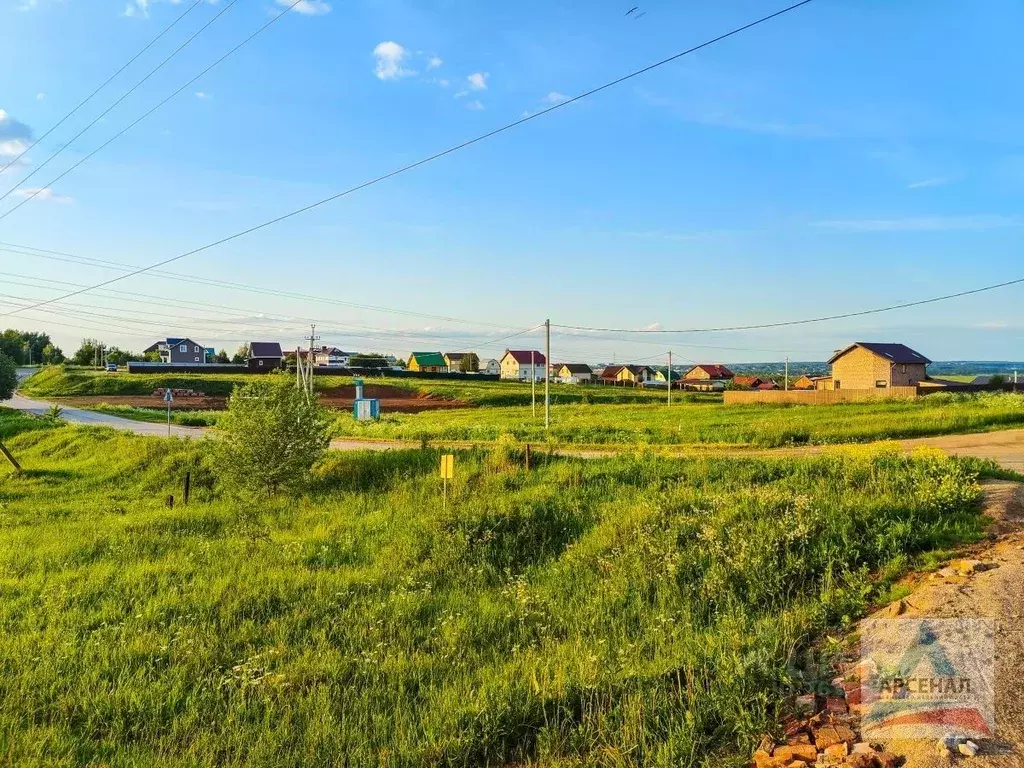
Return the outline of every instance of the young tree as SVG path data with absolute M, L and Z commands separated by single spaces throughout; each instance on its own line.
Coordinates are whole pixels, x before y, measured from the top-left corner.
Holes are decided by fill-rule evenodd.
M 242 344 L 237 350 L 231 359 L 231 362 L 237 364 L 244 364 L 248 362 L 249 348 L 247 344 Z
M 217 363 L 221 363 L 226 364 L 231 362 L 231 358 L 228 354 L 227 351 L 222 349 L 217 353 L 212 358 L 211 362 Z
M 464 373 L 477 372 L 479 368 L 479 356 L 475 353 L 471 352 L 462 356 L 460 361 L 459 370 Z
M 42 350 L 42 362 L 46 364 L 59 364 L 64 362 L 66 358 L 61 349 L 49 342 Z
M 271 496 L 278 491 L 300 487 L 308 480 L 311 468 L 326 452 L 329 442 L 328 428 L 329 420 L 325 411 L 315 400 L 311 402 L 291 381 L 273 377 L 264 378 L 236 387 L 229 400 L 227 413 L 221 423 L 224 436 L 219 445 L 223 482 L 236 494 L 248 497 Z
M 100 343 L 97 339 L 91 338 L 85 338 L 82 342 L 79 348 L 72 357 L 72 362 L 77 365 L 86 366 L 91 366 L 96 365 L 98 357 L 97 351 Z
M 5 354 L 0 351 L 0 400 L 6 400 L 13 396 L 17 383 L 16 365 L 15 361 Z
M 352 355 L 349 361 L 349 366 L 357 368 L 385 368 L 390 366 L 384 356 L 376 353 L 364 354 L 363 353 Z

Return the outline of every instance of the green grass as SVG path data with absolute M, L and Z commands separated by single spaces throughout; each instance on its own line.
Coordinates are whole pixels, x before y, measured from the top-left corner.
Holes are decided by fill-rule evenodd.
M 990 430 L 1024 426 L 1024 396 L 1005 394 L 952 395 L 938 394 L 915 400 L 896 400 L 821 406 L 789 405 L 717 405 L 713 404 L 566 406 L 553 408 L 551 433 L 545 433 L 541 408 L 535 420 L 529 407 L 428 411 L 416 414 L 385 414 L 378 423 L 356 422 L 348 415 L 337 417 L 335 436 L 422 441 L 492 441 L 506 434 L 521 442 L 589 445 L 642 444 L 678 445 L 723 444 L 769 448 L 790 445 L 844 443 Z
M 31 397 L 128 396 L 149 395 L 158 388 L 193 389 L 209 396 L 228 396 L 236 385 L 252 380 L 254 375 L 224 374 L 129 374 L 125 372 L 109 373 L 86 369 L 73 369 L 53 366 L 42 370 L 24 383 L 22 391 Z M 526 383 L 504 381 L 492 382 L 454 381 L 385 377 L 365 377 L 367 385 L 386 385 L 406 390 L 411 394 L 427 395 L 441 399 L 458 400 L 486 407 L 526 405 L 531 403 L 531 387 Z M 592 385 L 586 386 L 552 384 L 552 401 L 557 404 L 584 403 L 603 403 L 662 402 L 666 397 L 662 391 Z M 315 379 L 316 387 L 322 391 L 352 386 L 351 377 L 323 376 Z M 697 393 L 677 393 L 673 398 L 694 402 L 721 402 L 721 395 Z M 543 386 L 537 385 L 538 399 L 543 397 Z
M 84 407 L 88 410 L 99 412 L 134 420 L 159 423 L 166 423 L 167 417 L 166 409 L 156 407 L 150 408 L 116 404 L 101 403 Z M 204 410 L 171 410 L 171 420 L 173 424 L 185 426 L 215 426 L 223 412 Z
M 422 450 L 330 455 L 305 495 L 252 507 L 221 498 L 207 442 L 166 440 L 38 422 L 0 410 L 0 428 L 28 471 L 0 482 L 0 750 L 9 764 L 144 766 L 461 766 L 476 765 L 741 766 L 762 731 L 776 724 L 786 694 L 817 677 L 808 658 L 826 633 L 839 630 L 926 553 L 976 539 L 981 529 L 973 465 L 932 454 L 911 457 L 859 448 L 840 455 L 774 460 L 670 459 L 641 454 L 593 461 L 541 458 L 529 473 L 511 447 L 459 452 L 447 510 L 441 508 L 437 451 Z M 189 507 L 164 505 L 191 470 L 195 495 Z

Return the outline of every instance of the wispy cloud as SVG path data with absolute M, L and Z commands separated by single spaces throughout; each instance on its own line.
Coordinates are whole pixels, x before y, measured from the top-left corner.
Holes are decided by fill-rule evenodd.
M 372 51 L 376 61 L 375 68 L 375 76 L 381 80 L 393 80 L 417 74 L 416 72 L 403 66 L 403 62 L 409 58 L 409 52 L 403 46 L 393 41 L 386 41 L 378 44 Z
M 51 187 L 44 187 L 42 188 L 28 188 L 20 189 L 15 192 L 16 196 L 22 199 L 30 199 L 43 202 L 49 202 L 61 204 L 66 204 L 75 202 L 74 198 L 57 193 Z
M 0 140 L 15 140 L 30 139 L 32 135 L 32 131 L 29 126 L 13 118 L 4 109 L 0 109 Z
M 330 3 L 325 0 L 301 0 L 291 11 L 307 16 L 323 15 L 329 13 L 332 9 Z M 284 7 L 291 6 L 295 0 L 276 0 L 276 5 Z
M 1024 217 L 1018 215 L 978 214 L 959 216 L 924 216 L 889 219 L 862 219 L 828 220 L 813 222 L 811 226 L 838 231 L 853 232 L 940 231 L 967 230 L 986 230 L 1024 226 Z
M 561 103 L 570 99 L 566 95 L 556 91 L 552 91 L 545 96 L 542 101 L 548 104 L 556 104 Z
M 907 189 L 918 189 L 935 187 L 947 185 L 953 180 L 947 177 L 935 177 L 914 182 L 907 185 Z
M 993 321 L 988 321 L 976 324 L 973 327 L 978 329 L 995 330 L 1005 329 L 1010 327 L 1010 323 L 1002 320 L 997 320 Z
M 195 94 L 196 97 L 201 100 L 210 100 L 213 98 L 211 94 L 201 91 L 197 91 Z
M 474 100 L 466 103 L 466 108 L 475 111 L 483 111 L 486 107 L 478 100 Z
M 776 117 L 751 117 L 740 113 L 730 106 L 710 103 L 690 102 L 666 97 L 641 89 L 636 89 L 637 96 L 644 102 L 654 107 L 664 109 L 682 121 L 706 126 L 787 138 L 810 139 L 834 138 L 834 134 L 821 126 L 810 123 L 802 123 Z
M 45 100 L 46 96 L 47 95 L 43 92 L 38 92 L 35 97 L 37 101 L 41 101 Z
M 487 81 L 489 77 L 489 73 L 481 72 L 476 72 L 467 77 L 468 86 L 470 90 L 486 90 L 488 87 Z
M 429 70 L 435 69 L 441 67 L 443 64 L 443 60 L 437 56 L 433 56 L 428 59 L 426 68 Z

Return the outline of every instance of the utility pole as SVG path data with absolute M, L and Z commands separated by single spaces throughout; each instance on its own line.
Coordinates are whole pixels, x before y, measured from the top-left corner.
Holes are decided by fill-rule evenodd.
M 787 355 L 785 362 L 785 382 L 784 387 L 785 391 L 789 391 L 789 358 Z
M 548 430 L 550 426 L 550 320 L 546 318 L 545 323 L 546 346 L 545 355 L 545 429 Z
M 671 399 L 672 389 L 672 352 L 671 349 L 668 353 L 668 362 L 667 377 L 668 387 L 667 404 L 671 407 L 672 397 Z
M 310 345 L 307 361 L 306 370 L 306 386 L 308 399 L 312 400 L 314 391 L 313 384 L 313 376 L 314 352 L 316 344 L 320 337 L 316 335 L 315 328 L 315 324 L 311 324 L 311 332 L 309 337 Z
M 535 351 L 531 349 L 531 390 L 532 406 L 533 418 L 536 419 L 536 384 L 535 361 Z

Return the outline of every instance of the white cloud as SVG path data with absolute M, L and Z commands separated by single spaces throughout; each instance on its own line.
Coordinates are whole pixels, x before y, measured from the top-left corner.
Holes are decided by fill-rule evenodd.
M 427 64 L 427 69 L 430 70 L 438 68 L 443 65 L 443 60 L 439 57 L 433 56 L 428 59 Z
M 654 322 L 640 328 L 639 330 L 646 331 L 658 331 L 662 330 L 663 326 L 660 322 Z
M 37 101 L 40 101 L 45 100 L 46 96 L 47 95 L 43 92 L 38 92 L 35 97 Z
M 0 175 L 7 173 L 16 173 L 23 169 L 27 166 L 27 162 L 23 160 L 19 160 L 15 163 L 15 159 L 27 149 L 28 145 L 25 141 L 18 139 L 10 139 L 8 140 L 0 140 L 0 170 Z
M 24 188 L 16 191 L 15 195 L 23 199 L 30 199 L 61 204 L 71 203 L 75 202 L 74 198 L 56 193 L 52 188 L 46 187 L 41 188 Z
M 907 189 L 917 189 L 934 187 L 946 185 L 950 183 L 951 179 L 944 177 L 936 177 L 911 183 L 907 185 Z
M 1005 321 L 990 321 L 977 324 L 976 323 L 975 328 L 992 330 L 1005 329 L 1010 327 L 1009 323 Z
M 447 79 L 440 79 L 436 80 L 436 82 L 440 87 L 445 88 L 449 87 L 450 83 Z
M 0 141 L 6 140 L 25 139 L 31 138 L 32 131 L 27 125 L 13 118 L 4 109 L 0 109 Z
M 553 91 L 548 94 L 541 100 L 549 104 L 557 104 L 568 100 L 569 97 L 559 92 Z
M 373 54 L 376 60 L 375 74 L 378 79 L 385 80 L 392 80 L 416 74 L 415 71 L 403 67 L 403 62 L 408 58 L 409 52 L 401 45 L 392 41 L 380 42 L 374 49 Z
M 813 226 L 837 231 L 858 232 L 927 231 L 982 230 L 1024 226 L 1024 217 L 1017 215 L 980 214 L 959 216 L 925 216 L 894 219 L 876 219 L 830 220 L 814 222 Z
M 201 91 L 197 91 L 195 94 L 196 97 L 201 100 L 212 100 L 212 95 L 208 93 Z
M 487 90 L 487 80 L 489 76 L 489 73 L 476 72 L 468 76 L 467 79 L 470 90 Z
M 454 94 L 454 98 L 457 99 L 463 98 L 469 94 L 469 91 L 464 89 L 459 91 Z
M 466 103 L 466 108 L 475 111 L 483 111 L 486 107 L 478 100 L 474 100 Z
M 314 16 L 327 14 L 332 10 L 332 6 L 325 0 L 301 0 L 291 9 L 295 12 L 304 15 Z M 288 7 L 292 5 L 295 0 L 276 0 L 277 5 L 283 7 Z

